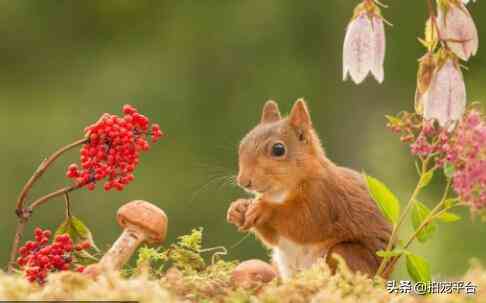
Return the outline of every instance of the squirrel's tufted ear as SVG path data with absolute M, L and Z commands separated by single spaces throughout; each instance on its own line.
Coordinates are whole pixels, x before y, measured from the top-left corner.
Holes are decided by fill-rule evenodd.
M 312 127 L 312 123 L 311 119 L 306 103 L 303 99 L 298 99 L 294 104 L 292 108 L 291 112 L 289 116 L 290 124 L 295 127 L 304 129 L 308 129 Z
M 281 119 L 280 111 L 279 110 L 278 105 L 275 101 L 271 100 L 267 100 L 263 108 L 261 119 L 261 123 L 266 123 L 275 122 Z

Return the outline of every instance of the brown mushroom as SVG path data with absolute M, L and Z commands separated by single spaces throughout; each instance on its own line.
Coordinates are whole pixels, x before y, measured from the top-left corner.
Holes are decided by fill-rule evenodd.
M 123 228 L 123 232 L 107 253 L 101 259 L 98 263 L 87 267 L 84 272 L 88 275 L 93 276 L 97 276 L 101 270 L 119 270 L 129 259 L 140 244 L 144 242 L 151 244 L 161 243 L 165 240 L 167 229 L 168 220 L 163 210 L 148 202 L 140 200 L 135 200 L 124 205 L 117 211 L 117 222 Z
M 255 259 L 251 259 L 253 260 L 248 260 L 241 263 L 234 269 L 231 276 L 231 280 L 233 284 L 238 287 L 245 288 L 252 288 L 257 287 L 269 282 L 274 279 L 277 275 L 275 268 L 271 265 L 263 261 Z

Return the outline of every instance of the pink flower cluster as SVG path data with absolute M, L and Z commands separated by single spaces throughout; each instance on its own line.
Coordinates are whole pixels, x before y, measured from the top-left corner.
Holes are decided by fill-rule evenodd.
M 454 130 L 450 132 L 433 121 L 422 120 L 421 115 L 404 112 L 399 117 L 391 119 L 388 125 L 394 132 L 401 134 L 401 141 L 410 144 L 411 153 L 424 159 L 428 158 L 432 160 L 436 168 L 447 167 L 452 167 L 452 185 L 459 198 L 470 205 L 475 210 L 486 208 L 486 121 L 478 110 L 472 109 L 465 114 Z
M 71 164 L 68 168 L 66 176 L 76 181 L 79 187 L 85 186 L 90 190 L 94 189 L 97 181 L 108 179 L 104 184 L 104 189 L 107 191 L 111 189 L 121 190 L 134 179 L 133 172 L 139 162 L 139 156 L 141 152 L 149 150 L 150 147 L 146 137 L 150 136 L 153 144 L 163 135 L 158 124 L 154 124 L 150 125 L 149 119 L 143 115 L 137 112 L 136 108 L 130 105 L 125 105 L 123 108 L 124 117 L 120 117 L 116 115 L 104 114 L 95 124 L 88 126 L 85 130 L 88 141 L 80 150 L 81 169 L 75 164 Z
M 462 201 L 469 202 L 474 209 L 480 209 L 486 207 L 486 122 L 478 111 L 473 110 L 467 114 L 458 126 L 453 137 L 446 143 L 442 146 L 444 152 L 446 156 L 445 160 L 454 167 L 453 180 L 453 187 L 456 192 Z

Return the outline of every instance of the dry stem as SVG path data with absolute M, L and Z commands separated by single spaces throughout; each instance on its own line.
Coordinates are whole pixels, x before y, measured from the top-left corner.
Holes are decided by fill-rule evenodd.
M 17 251 L 20 242 L 22 238 L 25 227 L 32 213 L 33 209 L 45 203 L 50 199 L 70 192 L 80 187 L 79 185 L 73 185 L 62 188 L 40 198 L 33 202 L 29 207 L 25 207 L 25 202 L 31 189 L 35 183 L 45 172 L 51 164 L 66 152 L 76 147 L 84 144 L 88 142 L 88 138 L 84 138 L 62 147 L 56 151 L 50 156 L 42 161 L 41 163 L 34 173 L 24 186 L 18 197 L 16 204 L 16 213 L 18 217 L 18 221 L 14 239 L 12 244 L 8 266 L 8 272 L 12 272 L 14 268 Z

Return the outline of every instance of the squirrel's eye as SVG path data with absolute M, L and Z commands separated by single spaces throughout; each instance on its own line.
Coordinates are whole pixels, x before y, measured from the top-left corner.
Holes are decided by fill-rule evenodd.
M 279 157 L 285 155 L 286 150 L 284 145 L 281 143 L 277 143 L 273 145 L 271 151 L 272 156 Z

